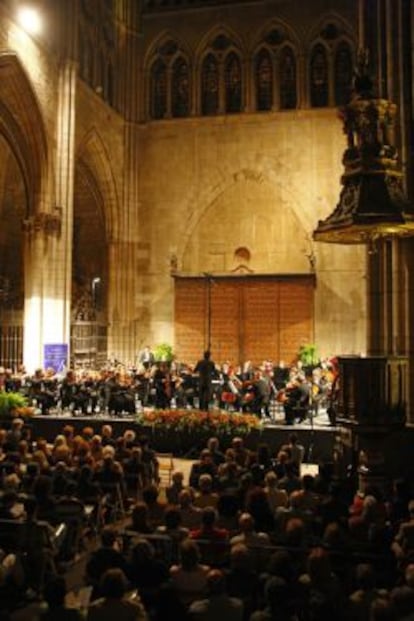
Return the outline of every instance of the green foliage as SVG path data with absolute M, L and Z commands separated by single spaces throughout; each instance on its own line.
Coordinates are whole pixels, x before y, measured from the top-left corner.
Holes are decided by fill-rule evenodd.
M 314 366 L 318 364 L 319 360 L 319 356 L 317 352 L 317 348 L 315 344 L 311 343 L 301 345 L 298 355 L 298 359 L 301 361 L 304 366 Z
M 154 352 L 155 361 L 159 362 L 163 361 L 167 362 L 171 362 L 174 358 L 173 349 L 171 345 L 166 343 L 161 343 L 155 347 Z
M 27 406 L 27 400 L 22 394 L 14 392 L 5 392 L 1 391 L 0 394 L 0 418 L 5 418 L 13 416 L 13 410 Z

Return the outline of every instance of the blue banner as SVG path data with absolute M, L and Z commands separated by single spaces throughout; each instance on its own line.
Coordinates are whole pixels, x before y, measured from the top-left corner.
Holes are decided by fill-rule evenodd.
M 63 372 L 67 369 L 68 363 L 68 345 L 63 343 L 59 344 L 44 344 L 44 369 L 52 368 L 57 373 Z

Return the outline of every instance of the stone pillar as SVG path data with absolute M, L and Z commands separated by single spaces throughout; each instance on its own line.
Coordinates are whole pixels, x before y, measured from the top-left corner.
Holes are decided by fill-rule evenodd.
M 25 268 L 24 354 L 24 362 L 29 370 L 44 366 L 44 344 L 70 344 L 70 310 L 72 267 L 73 186 L 74 170 L 76 67 L 74 62 L 68 60 L 62 67 L 59 78 L 59 101 L 56 120 L 56 150 L 53 168 L 55 175 L 54 181 L 44 185 L 50 190 L 41 207 L 37 204 L 35 214 L 23 222 L 26 233 Z M 55 195 L 50 189 L 55 187 Z M 51 176 L 52 165 L 48 171 Z

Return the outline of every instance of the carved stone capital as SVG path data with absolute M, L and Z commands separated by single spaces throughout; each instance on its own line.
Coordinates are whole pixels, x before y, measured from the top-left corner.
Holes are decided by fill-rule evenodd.
M 59 237 L 61 233 L 62 221 L 62 209 L 59 207 L 55 207 L 52 212 L 41 211 L 34 214 L 23 220 L 22 225 L 23 231 L 28 234 L 43 232 L 46 236 L 50 236 L 54 235 Z

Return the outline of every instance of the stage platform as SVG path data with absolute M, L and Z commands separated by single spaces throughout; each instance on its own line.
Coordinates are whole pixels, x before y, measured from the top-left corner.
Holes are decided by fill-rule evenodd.
M 56 415 L 35 416 L 28 421 L 34 436 L 42 436 L 51 442 L 60 433 L 65 425 L 71 424 L 78 433 L 85 427 L 92 427 L 95 433 L 99 433 L 103 425 L 109 423 L 113 427 L 114 435 L 119 436 L 127 429 L 132 429 L 138 434 L 147 434 L 154 449 L 161 452 L 172 452 L 178 457 L 186 457 L 197 458 L 199 452 L 205 445 L 206 438 L 196 435 L 192 436 L 170 431 L 162 433 L 159 429 L 155 431 L 150 427 L 138 425 L 134 419 L 134 415 L 126 416 L 107 416 L 103 415 L 83 416 L 71 416 L 63 414 Z M 341 430 L 330 425 L 326 412 L 321 412 L 311 420 L 306 421 L 292 425 L 285 425 L 283 416 L 279 413 L 274 414 L 271 420 L 266 420 L 262 422 L 260 429 L 256 429 L 244 437 L 246 446 L 253 449 L 261 442 L 267 443 L 274 453 L 287 442 L 289 434 L 294 431 L 297 435 L 300 443 L 305 447 L 305 461 L 312 463 L 317 463 L 321 461 L 332 461 L 334 448 Z M 220 436 L 221 445 L 224 450 L 230 445 L 231 435 Z

